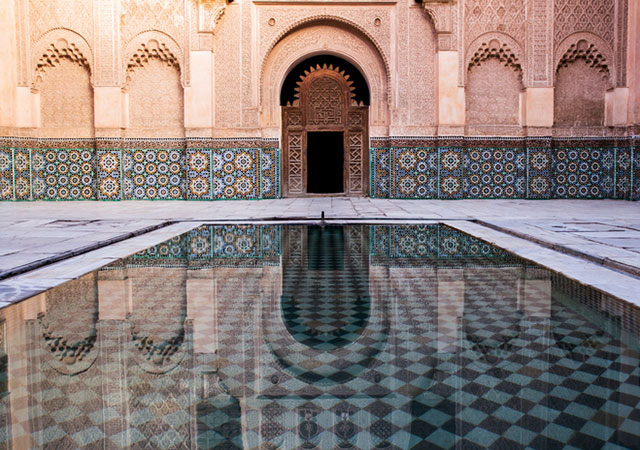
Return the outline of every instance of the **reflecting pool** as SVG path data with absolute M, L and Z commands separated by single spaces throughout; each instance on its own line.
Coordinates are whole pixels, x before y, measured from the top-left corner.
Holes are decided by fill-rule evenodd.
M 306 226 L 206 225 L 0 311 L 0 447 L 17 448 L 390 449 L 429 448 L 640 448 L 640 316 L 637 309 L 562 277 L 475 238 L 440 224 L 412 226 L 394 225 Z

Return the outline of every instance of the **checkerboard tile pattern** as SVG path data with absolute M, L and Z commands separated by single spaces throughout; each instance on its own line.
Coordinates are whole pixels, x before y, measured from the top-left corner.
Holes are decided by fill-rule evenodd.
M 634 314 L 603 294 L 581 286 L 524 261 L 502 257 L 501 250 L 484 251 L 479 243 L 458 236 L 455 252 L 422 254 L 406 246 L 372 266 L 364 243 L 376 235 L 387 236 L 387 248 L 394 248 L 395 236 L 419 238 L 428 233 L 454 238 L 455 230 L 420 229 L 416 231 L 360 226 L 345 230 L 341 252 L 348 263 L 340 269 L 328 253 L 310 253 L 304 245 L 308 230 L 302 228 L 283 230 L 289 247 L 282 249 L 282 266 L 190 266 L 163 273 L 162 258 L 138 258 L 135 266 L 104 270 L 53 290 L 34 304 L 23 303 L 21 312 L 40 307 L 38 319 L 27 319 L 2 309 L 3 327 L 19 333 L 4 337 L 0 352 L 0 435 L 8 445 L 32 448 L 389 448 L 524 448 L 637 448 L 640 441 L 640 351 Z M 210 353 L 195 352 L 196 321 L 186 317 L 188 282 L 209 283 L 215 300 L 214 333 Z M 98 283 L 102 279 L 129 279 L 133 311 L 123 319 L 99 319 Z M 280 235 L 272 231 L 201 228 L 162 245 L 165 253 L 188 253 L 194 237 Z M 412 258 L 412 265 L 396 264 Z

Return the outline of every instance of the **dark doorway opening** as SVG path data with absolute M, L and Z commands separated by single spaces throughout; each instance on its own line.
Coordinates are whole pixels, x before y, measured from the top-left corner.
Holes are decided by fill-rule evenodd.
M 307 193 L 340 193 L 344 192 L 343 180 L 344 176 L 343 163 L 344 165 L 343 132 L 307 132 Z

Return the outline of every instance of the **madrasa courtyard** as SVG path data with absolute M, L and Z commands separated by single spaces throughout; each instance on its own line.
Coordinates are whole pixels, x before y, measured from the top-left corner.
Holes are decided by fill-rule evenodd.
M 640 25 L 640 4 L 634 0 L 84 0 L 3 0 L 0 5 L 0 309 L 0 448 L 119 448 L 374 449 L 445 448 L 545 449 L 640 448 Z

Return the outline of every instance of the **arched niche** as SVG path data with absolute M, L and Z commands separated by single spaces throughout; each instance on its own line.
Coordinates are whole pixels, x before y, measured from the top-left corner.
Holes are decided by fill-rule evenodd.
M 520 94 L 523 89 L 523 83 L 522 52 L 517 42 L 507 35 L 500 33 L 487 33 L 474 41 L 469 47 L 465 60 L 466 96 L 466 120 L 468 125 L 515 126 L 519 125 L 520 119 Z
M 265 58 L 260 82 L 261 124 L 266 137 L 280 137 L 282 124 L 280 106 L 280 93 L 287 74 L 298 64 L 308 58 L 321 54 L 337 56 L 347 61 L 359 70 L 365 78 L 370 89 L 371 103 L 369 114 L 369 124 L 372 135 L 384 135 L 388 132 L 390 98 L 389 75 L 385 60 L 376 46 L 363 32 L 347 24 L 326 18 L 315 22 L 306 23 L 284 35 L 272 48 Z
M 128 94 L 128 127 L 134 129 L 137 135 L 149 133 L 153 136 L 164 135 L 171 137 L 184 136 L 184 97 L 185 75 L 182 67 L 183 53 L 176 41 L 164 33 L 155 30 L 138 34 L 128 43 L 125 52 L 126 58 L 123 90 Z
M 579 127 L 602 126 L 605 120 L 605 97 L 606 91 L 613 88 L 615 77 L 612 52 L 606 43 L 599 37 L 590 33 L 575 33 L 567 38 L 558 46 L 555 61 L 555 88 L 554 109 L 555 125 L 562 127 Z
M 59 28 L 48 31 L 40 38 L 33 49 L 33 74 L 31 87 L 32 91 L 40 94 L 40 109 L 41 125 L 45 132 L 56 136 L 69 135 L 76 137 L 93 137 L 94 131 L 93 74 L 91 69 L 92 53 L 88 43 L 82 36 L 68 29 Z

